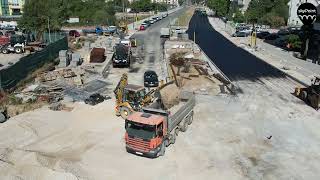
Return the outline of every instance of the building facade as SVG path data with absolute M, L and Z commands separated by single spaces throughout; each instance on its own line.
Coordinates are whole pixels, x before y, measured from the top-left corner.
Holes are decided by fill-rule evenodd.
M 0 0 L 0 16 L 14 16 L 21 15 L 23 10 L 23 5 L 24 7 L 25 0 Z

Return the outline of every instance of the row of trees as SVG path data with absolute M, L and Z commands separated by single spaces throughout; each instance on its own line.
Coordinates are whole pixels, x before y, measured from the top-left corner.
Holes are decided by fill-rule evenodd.
M 287 4 L 290 0 L 250 0 L 249 6 L 247 10 L 244 14 L 239 10 L 239 6 L 237 5 L 237 1 L 223 0 L 207 0 L 206 2 L 208 7 L 216 11 L 217 16 L 225 16 L 237 22 L 256 22 L 270 25 L 276 27 L 282 26 L 286 24 L 286 21 L 288 17 L 289 9 Z M 196 2 L 201 2 L 201 0 L 192 0 Z
M 245 15 L 246 16 L 248 20 L 252 21 L 257 20 L 257 22 L 265 24 L 268 24 L 272 26 L 277 27 L 285 25 L 288 18 L 289 10 L 288 4 L 289 0 L 252 0 L 250 3 Z
M 166 4 L 152 3 L 151 4 L 151 0 L 143 0 L 135 1 L 131 4 L 126 0 L 115 0 L 111 1 L 99 0 L 54 0 L 56 1 L 48 0 L 29 0 L 25 2 L 23 15 L 19 23 L 19 27 L 38 32 L 39 37 L 47 30 L 49 25 L 51 30 L 59 30 L 69 17 L 79 17 L 80 24 L 91 25 L 103 24 L 104 25 L 113 25 L 116 23 L 115 12 L 122 12 L 124 7 L 127 8 L 132 8 L 132 10 L 137 12 L 156 11 L 164 11 L 168 8 Z
M 81 23 L 88 24 L 114 24 L 116 20 L 114 14 L 115 14 L 115 10 L 113 6 L 113 1 L 107 2 L 107 4 L 105 0 L 88 0 L 84 1 L 80 0 L 54 0 L 56 1 L 48 0 L 29 0 L 25 2 L 23 15 L 19 22 L 19 26 L 26 29 L 38 32 L 39 36 L 40 36 L 47 30 L 48 26 L 53 30 L 59 30 L 69 17 L 79 17 Z
M 164 3 L 152 3 L 151 0 L 138 0 L 140 1 L 135 1 L 128 6 L 132 8 L 132 11 L 139 12 L 157 11 L 166 11 L 168 7 L 168 5 Z

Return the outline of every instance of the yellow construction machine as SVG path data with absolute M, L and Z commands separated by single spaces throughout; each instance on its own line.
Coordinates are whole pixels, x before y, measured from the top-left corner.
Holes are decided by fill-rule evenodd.
M 142 107 L 144 107 L 150 104 L 156 100 L 160 96 L 158 93 L 156 98 L 155 95 L 156 90 L 152 90 L 146 93 L 146 89 L 142 86 L 132 84 L 128 84 L 128 74 L 124 73 L 114 91 L 114 92 L 116 99 L 116 108 L 115 106 L 116 114 L 117 116 L 121 116 L 125 120 L 129 115 L 135 111 L 141 111 Z
M 314 108 L 317 110 L 319 110 L 320 106 L 320 78 L 319 76 L 315 76 L 315 77 L 312 81 L 311 86 L 305 87 L 306 88 L 301 88 L 299 87 L 295 89 L 295 93 L 294 94 L 302 100 L 309 104 Z
M 123 20 L 119 22 L 119 29 L 120 29 L 122 33 L 126 35 L 128 32 L 128 25 L 126 21 L 127 20 Z

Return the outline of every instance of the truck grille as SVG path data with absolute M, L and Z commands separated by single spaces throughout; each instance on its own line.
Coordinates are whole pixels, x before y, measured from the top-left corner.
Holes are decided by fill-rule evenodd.
M 149 141 L 146 141 L 142 139 L 138 138 L 130 137 L 129 135 L 128 139 L 128 143 L 127 141 L 128 146 L 129 146 L 133 149 L 143 152 L 149 152 L 151 150 L 149 146 Z

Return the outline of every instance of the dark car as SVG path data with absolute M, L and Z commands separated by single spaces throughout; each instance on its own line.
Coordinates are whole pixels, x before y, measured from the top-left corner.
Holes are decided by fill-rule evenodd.
M 266 40 L 275 40 L 280 37 L 279 36 L 277 33 L 273 33 L 269 35 L 264 38 Z
M 266 31 L 259 31 L 261 32 L 257 32 L 257 38 L 262 39 L 263 39 L 269 35 L 270 35 L 270 33 Z
M 70 30 L 69 32 L 69 36 L 74 37 L 80 37 L 80 33 L 76 30 Z
M 290 34 L 289 30 L 285 29 L 282 29 L 278 31 L 278 35 L 281 36 L 289 35 Z
M 98 93 L 97 93 L 90 95 L 87 99 L 86 98 L 84 102 L 87 104 L 92 105 L 93 105 L 93 106 L 102 102 L 107 99 L 107 98 Z
M 157 87 L 159 86 L 159 82 L 158 77 L 155 71 L 146 71 L 144 74 L 144 86 L 147 87 Z
M 236 32 L 233 34 L 231 35 L 234 37 L 246 37 L 249 35 L 245 32 L 240 31 Z
M 149 20 L 145 20 L 143 23 L 147 24 L 147 27 L 151 26 L 151 22 Z

